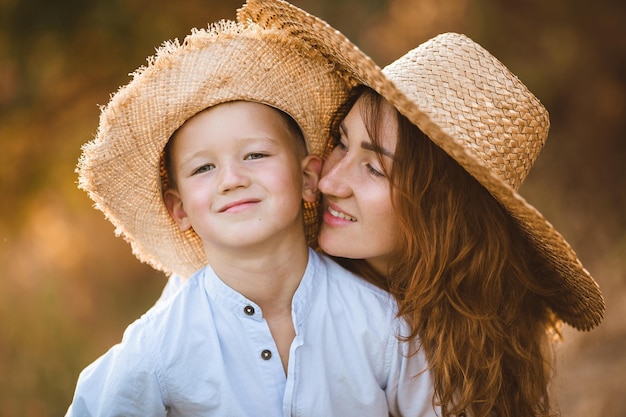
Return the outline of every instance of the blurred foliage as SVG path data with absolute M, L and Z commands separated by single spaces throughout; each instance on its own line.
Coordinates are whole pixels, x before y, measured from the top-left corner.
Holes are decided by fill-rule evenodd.
M 95 136 L 100 105 L 104 105 L 115 90 L 130 80 L 129 76 L 164 40 L 184 37 L 192 27 L 205 27 L 208 22 L 233 17 L 242 0 L 90 0 L 0 0 L 0 192 L 0 265 L 4 271 L 0 284 L 0 416 L 61 416 L 68 406 L 79 371 L 120 339 L 124 328 L 154 303 L 165 282 L 164 276 L 139 263 L 82 191 L 77 190 L 74 169 L 82 144 Z M 626 171 L 623 162 L 626 157 L 626 5 L 621 1 L 562 0 L 514 2 L 503 0 L 300 0 L 293 3 L 322 18 L 346 34 L 382 66 L 441 31 L 464 32 L 496 55 L 539 97 L 551 113 L 552 129 L 546 146 L 521 191 L 565 235 L 600 284 L 608 301 L 607 321 L 590 335 L 572 333 L 562 368 L 570 380 L 559 378 L 556 390 L 564 412 L 567 416 L 622 416 L 626 409 L 623 380 L 608 363 L 626 365 L 626 328 L 621 317 L 626 313 Z

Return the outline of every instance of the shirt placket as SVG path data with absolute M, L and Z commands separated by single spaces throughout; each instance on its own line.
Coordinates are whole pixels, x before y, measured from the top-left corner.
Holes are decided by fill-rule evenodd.
M 264 385 L 268 396 L 268 402 L 276 412 L 276 415 L 282 415 L 285 387 L 287 379 L 285 375 L 279 353 L 267 323 L 263 317 L 260 308 L 252 302 L 247 302 L 241 305 L 240 314 L 241 322 L 250 340 L 250 344 L 251 348 L 250 353 L 258 367 L 262 376 Z

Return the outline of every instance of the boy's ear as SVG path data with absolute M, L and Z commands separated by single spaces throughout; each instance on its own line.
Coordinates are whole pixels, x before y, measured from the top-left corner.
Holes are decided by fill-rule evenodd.
M 168 211 L 172 217 L 179 227 L 181 231 L 185 231 L 191 228 L 191 225 L 188 217 L 183 207 L 183 204 L 179 194 L 176 190 L 169 189 L 165 191 L 163 196 L 165 205 Z
M 302 167 L 304 184 L 302 197 L 305 202 L 316 202 L 318 195 L 318 183 L 320 178 L 322 166 L 322 159 L 316 155 L 307 155 L 302 162 Z

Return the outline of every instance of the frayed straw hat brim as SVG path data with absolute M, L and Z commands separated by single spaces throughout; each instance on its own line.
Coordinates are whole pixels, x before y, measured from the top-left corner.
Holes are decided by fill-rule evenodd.
M 79 187 L 87 191 L 97 206 L 116 227 L 116 232 L 129 242 L 135 255 L 158 270 L 187 277 L 207 263 L 200 238 L 193 232 L 182 233 L 167 211 L 162 199 L 161 157 L 164 147 L 171 136 L 185 121 L 206 108 L 228 101 L 245 100 L 267 104 L 290 114 L 302 129 L 310 152 L 322 155 L 328 146 L 331 121 L 338 108 L 346 99 L 349 88 L 316 49 L 291 34 L 250 24 L 223 21 L 204 30 L 194 30 L 181 44 L 177 41 L 165 43 L 148 61 L 148 65 L 136 71 L 131 82 L 119 90 L 102 110 L 96 138 L 85 145 L 78 165 Z M 313 204 L 305 207 L 305 227 L 309 241 L 315 241 L 317 226 L 317 207 Z
M 253 22 L 267 28 L 275 28 L 300 37 L 334 63 L 335 70 L 357 83 L 369 86 L 380 94 L 418 127 L 485 187 L 502 205 L 518 223 L 547 267 L 547 278 L 557 284 L 559 291 L 547 297 L 550 307 L 559 318 L 578 330 L 589 330 L 601 322 L 605 309 L 604 300 L 597 284 L 560 233 L 517 192 L 544 144 L 550 126 L 546 109 L 509 70 L 487 51 L 465 36 L 452 33 L 442 34 L 426 42 L 383 69 L 379 67 L 343 35 L 325 22 L 281 0 L 249 0 L 238 12 L 238 21 Z

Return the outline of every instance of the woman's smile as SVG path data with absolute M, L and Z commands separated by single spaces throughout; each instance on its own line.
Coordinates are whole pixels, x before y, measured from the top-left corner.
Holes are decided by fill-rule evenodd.
M 337 206 L 330 203 L 329 204 L 324 214 L 324 221 L 331 224 L 337 222 L 337 220 L 341 220 L 351 222 L 357 222 L 357 219 L 349 214 L 343 211 Z M 342 223 L 344 222 L 339 222 Z

